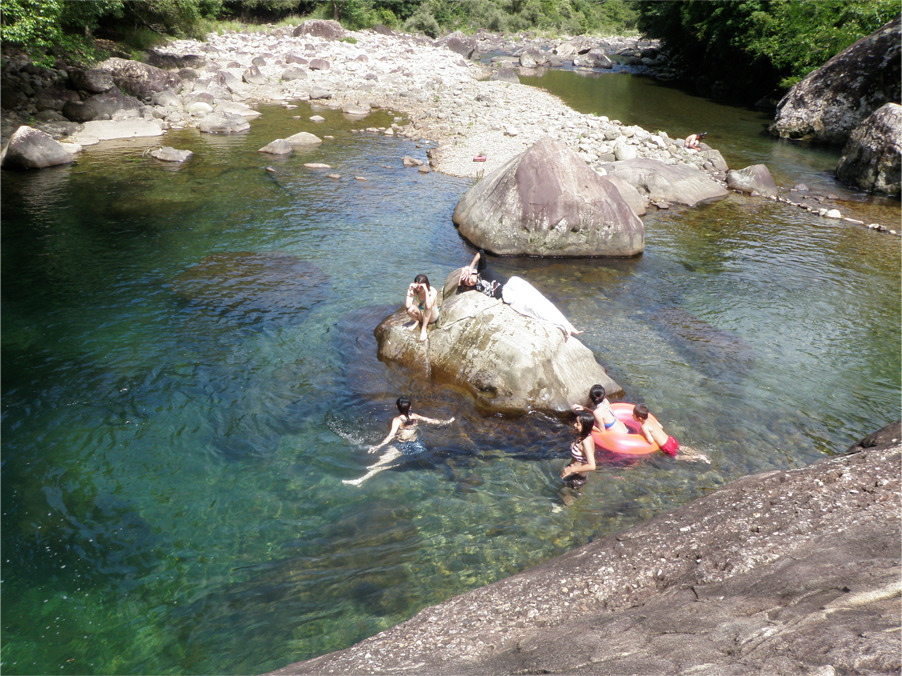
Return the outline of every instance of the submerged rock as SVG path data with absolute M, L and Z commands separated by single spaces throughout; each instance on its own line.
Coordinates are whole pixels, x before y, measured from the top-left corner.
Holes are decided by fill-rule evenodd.
M 211 255 L 187 269 L 175 279 L 173 286 L 174 291 L 205 315 L 240 324 L 257 324 L 262 323 L 291 324 L 300 320 L 306 311 L 325 299 L 329 286 L 327 277 L 317 265 L 290 255 L 277 253 L 232 252 Z

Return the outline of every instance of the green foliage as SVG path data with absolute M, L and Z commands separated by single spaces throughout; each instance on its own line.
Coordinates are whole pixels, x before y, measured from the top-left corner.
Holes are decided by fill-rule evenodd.
M 637 3 L 639 12 L 638 29 L 650 37 L 659 38 L 699 73 L 733 82 L 752 97 L 790 86 L 856 40 L 873 32 L 899 13 L 899 3 L 895 0 L 680 0 L 671 2 L 642 1 Z
M 431 3 L 424 3 L 404 24 L 404 30 L 411 32 L 421 32 L 433 38 L 438 37 L 441 31 L 438 21 L 434 15 L 429 10 L 427 5 Z
M 37 64 L 48 66 L 53 64 L 53 53 L 69 52 L 78 59 L 87 60 L 95 55 L 92 32 L 97 27 L 99 19 L 105 14 L 115 14 L 121 11 L 122 0 L 100 0 L 90 3 L 67 2 L 63 0 L 3 0 L 0 21 L 0 35 L 5 42 L 21 45 Z

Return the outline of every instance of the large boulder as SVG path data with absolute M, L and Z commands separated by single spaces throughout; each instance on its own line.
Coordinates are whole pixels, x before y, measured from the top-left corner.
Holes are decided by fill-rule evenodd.
M 644 245 L 644 226 L 612 182 L 588 166 L 578 155 L 563 144 L 545 136 L 523 153 L 513 158 L 478 182 L 457 204 L 452 217 L 461 234 L 476 246 L 501 255 L 578 256 L 632 256 L 642 252 Z
M 67 151 L 61 143 L 53 139 L 48 133 L 23 125 L 16 130 L 11 137 L 7 148 L 2 159 L 2 168 L 21 169 L 38 169 L 73 163 L 76 158 Z
M 763 164 L 755 164 L 742 169 L 728 172 L 726 179 L 728 188 L 741 192 L 769 196 L 775 196 L 778 192 L 776 184 L 768 168 Z
M 478 46 L 475 39 L 467 36 L 459 31 L 457 31 L 435 41 L 435 46 L 444 46 L 467 59 L 472 58 L 477 51 Z
M 299 37 L 305 35 L 330 39 L 342 39 L 345 35 L 345 31 L 342 27 L 339 22 L 332 20 L 308 20 L 297 26 L 292 33 L 292 37 Z
M 243 132 L 249 129 L 250 125 L 244 117 L 237 114 L 225 112 L 215 112 L 202 118 L 198 123 L 198 130 L 204 133 L 214 133 L 227 134 Z
M 902 106 L 895 103 L 888 103 L 871 115 L 851 136 L 844 149 L 836 170 L 837 177 L 841 182 L 865 190 L 900 195 L 900 164 L 902 160 Z
M 182 81 L 179 75 L 141 62 L 113 57 L 95 66 L 95 70 L 108 73 L 121 91 L 144 101 L 150 101 L 154 93 L 169 88 L 177 88 Z
M 606 374 L 589 349 L 573 336 L 566 338 L 561 330 L 550 323 L 521 315 L 499 300 L 472 291 L 448 296 L 440 305 L 440 319 L 429 329 L 427 343 L 418 342 L 418 334 L 408 329 L 410 321 L 403 308 L 383 320 L 375 330 L 380 360 L 397 363 L 470 392 L 481 407 L 490 412 L 520 414 L 535 410 L 556 413 L 568 411 L 572 403 L 583 401 L 590 387 L 596 383 L 602 384 L 610 394 L 617 395 L 624 390 Z M 456 270 L 447 277 L 446 288 L 455 288 L 461 270 Z
M 649 200 L 666 202 L 694 206 L 700 203 L 725 198 L 729 193 L 724 187 L 709 177 L 706 172 L 686 165 L 669 165 L 657 160 L 642 158 L 604 164 L 599 167 L 609 175 L 618 177 L 635 187 L 644 196 Z
M 139 111 L 145 106 L 137 98 L 123 94 L 117 87 L 113 87 L 103 93 L 93 95 L 81 102 L 68 101 L 63 105 L 62 113 L 68 119 L 74 122 L 84 122 L 95 120 L 112 119 L 116 113 L 130 110 Z
M 114 86 L 114 82 L 110 73 L 96 69 L 84 69 L 73 67 L 68 72 L 69 81 L 73 89 L 87 92 L 92 94 L 101 93 L 107 91 Z
M 785 95 L 778 105 L 776 116 L 769 128 L 770 132 L 783 138 L 806 140 L 835 145 L 843 145 L 853 130 L 875 111 L 888 102 L 898 102 L 902 93 L 900 61 L 900 18 L 898 17 L 873 34 L 859 40 L 798 83 Z

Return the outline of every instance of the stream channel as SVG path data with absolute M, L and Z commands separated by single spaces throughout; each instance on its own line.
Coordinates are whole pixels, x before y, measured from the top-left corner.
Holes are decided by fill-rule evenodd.
M 523 275 L 556 302 L 632 402 L 645 401 L 671 435 L 710 457 L 710 465 L 675 461 L 660 454 L 631 465 L 604 463 L 571 505 L 562 504 L 560 475 L 572 434 L 567 421 L 536 414 L 513 418 L 483 415 L 467 396 L 378 362 L 373 328 L 400 305 L 407 285 L 421 271 L 439 285 L 449 271 L 471 260 L 472 250 L 451 224 L 452 209 L 473 181 L 401 167 L 405 154 L 425 159 L 425 145 L 359 130 L 392 122 L 385 110 L 355 122 L 324 108 L 319 126 L 307 120 L 314 111 L 305 103 L 294 109 L 266 105 L 247 134 L 221 138 L 188 130 L 168 132 L 161 143 L 197 153 L 183 166 L 162 165 L 143 153 L 161 139 L 109 142 L 87 149 L 75 166 L 2 175 L 2 442 L 3 672 L 9 674 L 259 673 L 352 644 L 454 595 L 516 573 L 605 534 L 645 521 L 749 473 L 799 467 L 834 454 L 900 416 L 900 239 L 767 200 L 732 195 L 716 204 L 649 212 L 644 254 L 631 259 L 497 259 L 498 272 Z M 763 161 L 780 184 L 836 194 L 844 214 L 897 229 L 900 202 L 845 190 L 831 178 L 839 152 L 800 147 L 766 136 L 766 115 L 700 99 L 640 76 L 552 71 L 523 82 L 548 88 L 576 108 L 679 137 L 703 129 L 733 169 Z M 424 431 L 429 452 L 355 487 L 342 484 L 374 460 L 365 450 L 385 435 L 399 394 L 412 396 L 414 412 L 458 421 Z M 256 152 L 263 144 L 302 130 L 335 138 L 279 161 Z M 330 163 L 341 179 L 303 168 L 303 162 Z

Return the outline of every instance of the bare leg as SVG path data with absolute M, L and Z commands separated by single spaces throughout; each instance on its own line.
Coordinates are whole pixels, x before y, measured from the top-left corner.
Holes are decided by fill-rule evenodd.
M 691 462 L 702 462 L 707 464 L 711 463 L 710 459 L 704 454 L 696 450 L 686 446 L 681 445 L 678 452 L 676 459 Z
M 388 465 L 393 461 L 402 455 L 400 451 L 393 446 L 389 446 L 385 453 L 372 465 L 366 469 L 371 470 L 358 479 L 352 480 L 343 480 L 342 483 L 349 485 L 354 485 L 358 486 L 368 479 L 384 470 L 389 469 Z
M 417 330 L 422 318 L 422 314 L 418 307 L 411 306 L 406 310 L 409 317 L 414 320 L 414 323 L 407 328 L 412 331 Z
M 428 322 L 427 320 L 423 320 L 419 339 L 420 342 L 424 342 L 428 339 L 426 333 L 428 324 L 434 323 L 438 317 L 438 312 L 436 308 L 432 308 Z

